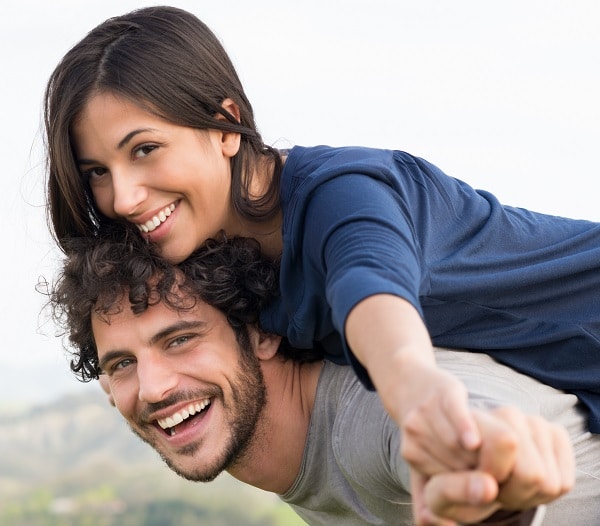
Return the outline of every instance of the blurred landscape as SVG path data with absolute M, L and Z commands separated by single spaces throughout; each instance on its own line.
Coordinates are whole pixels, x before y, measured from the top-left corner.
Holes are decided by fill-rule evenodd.
M 110 406 L 100 390 L 62 397 L 48 404 L 16 409 L 0 408 L 0 524 L 14 526 L 227 526 L 231 525 L 266 526 L 299 526 L 304 524 L 291 510 L 274 495 L 242 484 L 225 473 L 209 484 L 192 483 L 178 477 L 167 468 L 152 449 L 133 435 L 116 410 Z

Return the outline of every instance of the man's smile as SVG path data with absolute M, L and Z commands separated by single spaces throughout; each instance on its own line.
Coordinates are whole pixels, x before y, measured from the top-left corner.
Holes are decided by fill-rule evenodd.
M 210 406 L 211 400 L 208 398 L 199 402 L 190 403 L 188 406 L 163 419 L 157 419 L 157 424 L 170 436 L 174 436 L 177 432 L 177 427 L 181 424 L 187 421 L 196 415 L 198 415 Z

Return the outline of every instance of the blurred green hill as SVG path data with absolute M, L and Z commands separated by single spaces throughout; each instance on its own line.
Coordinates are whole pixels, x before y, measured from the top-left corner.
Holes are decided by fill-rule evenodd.
M 99 392 L 65 397 L 48 405 L 33 407 L 16 412 L 0 411 L 0 526 L 229 526 L 299 526 L 304 524 L 291 510 L 274 495 L 242 484 L 225 473 L 209 484 L 192 483 L 176 476 L 165 466 L 154 451 L 132 434 L 116 410 L 109 406 L 103 394 Z

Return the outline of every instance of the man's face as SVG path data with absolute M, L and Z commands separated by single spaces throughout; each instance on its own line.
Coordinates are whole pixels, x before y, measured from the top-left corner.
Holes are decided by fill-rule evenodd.
M 170 468 L 183 477 L 196 481 L 211 481 L 221 472 L 241 460 L 253 435 L 266 398 L 265 388 L 258 360 L 250 349 L 241 349 L 234 332 L 221 312 L 200 301 L 193 310 L 177 312 L 160 303 L 137 315 L 131 312 L 129 304 L 125 302 L 121 313 L 110 316 L 108 322 L 94 313 L 92 323 L 100 365 L 107 374 L 115 404 L 136 434 L 158 451 Z

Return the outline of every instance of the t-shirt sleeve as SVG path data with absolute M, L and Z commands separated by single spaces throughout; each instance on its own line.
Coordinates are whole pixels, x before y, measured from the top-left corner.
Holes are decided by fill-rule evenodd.
M 306 212 L 306 233 L 304 245 L 313 264 L 319 266 L 326 277 L 325 284 L 326 299 L 331 308 L 333 325 L 342 336 L 345 353 L 363 382 L 370 386 L 366 372 L 354 357 L 345 340 L 344 327 L 347 316 L 354 306 L 367 297 L 381 293 L 397 295 L 407 300 L 421 313 L 421 308 L 418 300 L 421 277 L 420 255 L 407 206 L 403 206 L 403 197 L 384 182 L 364 175 L 345 175 L 330 180 L 319 186 L 312 196 Z
M 400 455 L 400 430 L 382 406 L 379 398 L 375 393 L 366 391 L 358 382 L 354 381 L 339 406 L 334 429 L 333 451 L 339 467 L 354 486 L 363 488 L 366 495 L 372 494 L 378 498 L 401 504 L 410 504 L 410 490 L 409 467 Z

